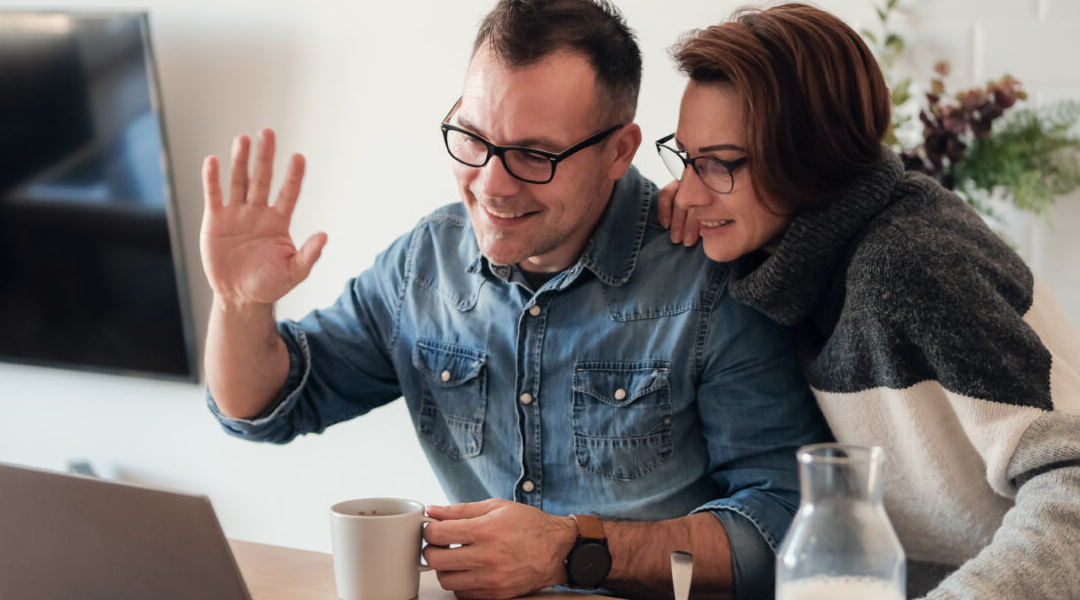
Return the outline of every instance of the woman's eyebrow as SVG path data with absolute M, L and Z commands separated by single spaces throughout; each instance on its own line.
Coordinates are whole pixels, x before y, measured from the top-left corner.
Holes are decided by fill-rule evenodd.
M 724 150 L 734 150 L 741 151 L 745 152 L 745 149 L 739 146 L 731 144 L 720 144 L 716 145 L 713 145 L 700 148 L 699 152 L 721 151 Z

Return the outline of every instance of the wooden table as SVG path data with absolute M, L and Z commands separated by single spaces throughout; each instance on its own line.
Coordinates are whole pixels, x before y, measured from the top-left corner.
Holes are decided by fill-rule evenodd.
M 230 540 L 230 545 L 253 600 L 339 600 L 336 591 L 331 554 L 235 540 Z M 442 589 L 433 571 L 422 572 L 418 600 L 455 600 L 455 595 Z M 553 590 L 543 590 L 535 595 L 525 598 L 544 600 L 579 600 L 604 598 L 598 595 L 590 596 Z

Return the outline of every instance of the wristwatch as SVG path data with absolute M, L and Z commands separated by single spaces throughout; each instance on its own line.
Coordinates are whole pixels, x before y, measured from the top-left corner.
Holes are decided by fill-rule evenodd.
M 574 545 L 565 559 L 569 587 L 581 589 L 595 589 L 600 586 L 609 574 L 611 567 L 611 557 L 601 522 L 596 516 L 574 514 L 573 516 L 578 529 L 578 535 Z

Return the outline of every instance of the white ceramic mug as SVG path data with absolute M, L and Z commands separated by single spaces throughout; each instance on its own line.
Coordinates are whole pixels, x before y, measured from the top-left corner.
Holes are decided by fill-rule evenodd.
M 418 596 L 420 573 L 432 569 L 420 562 L 423 525 L 437 521 L 426 516 L 424 505 L 415 501 L 391 498 L 370 498 L 345 501 L 333 505 L 330 510 L 331 534 L 335 579 L 339 597 L 345 600 L 410 600 Z

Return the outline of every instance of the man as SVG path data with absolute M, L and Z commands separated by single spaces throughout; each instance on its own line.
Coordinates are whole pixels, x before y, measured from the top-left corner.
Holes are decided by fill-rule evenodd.
M 247 178 L 249 142 L 241 136 L 235 145 L 230 202 L 224 206 L 215 157 L 203 166 L 207 200 L 201 251 L 214 296 L 206 359 L 212 409 L 227 430 L 245 438 L 283 443 L 404 396 L 425 451 L 450 499 L 464 504 L 428 509 L 440 522 L 426 527 L 427 557 L 443 587 L 463 597 L 507 598 L 558 583 L 652 596 L 670 596 L 670 552 L 677 549 L 695 554 L 695 592 L 746 597 L 770 594 L 774 553 L 798 503 L 795 448 L 830 436 L 793 359 L 789 334 L 726 295 L 726 265 L 712 264 L 697 251 L 668 243 L 656 220 L 655 187 L 629 166 L 642 138 L 634 117 L 641 67 L 639 48 L 615 9 L 600 0 L 501 0 L 481 25 L 461 95 L 441 125 L 463 201 L 435 212 L 378 257 L 374 266 L 352 281 L 336 304 L 295 322 L 274 323 L 273 303 L 307 276 L 326 239 L 319 233 L 296 250 L 287 225 L 299 192 L 304 160 L 295 155 L 275 205 L 267 204 L 274 137 L 264 131 L 250 182 Z

